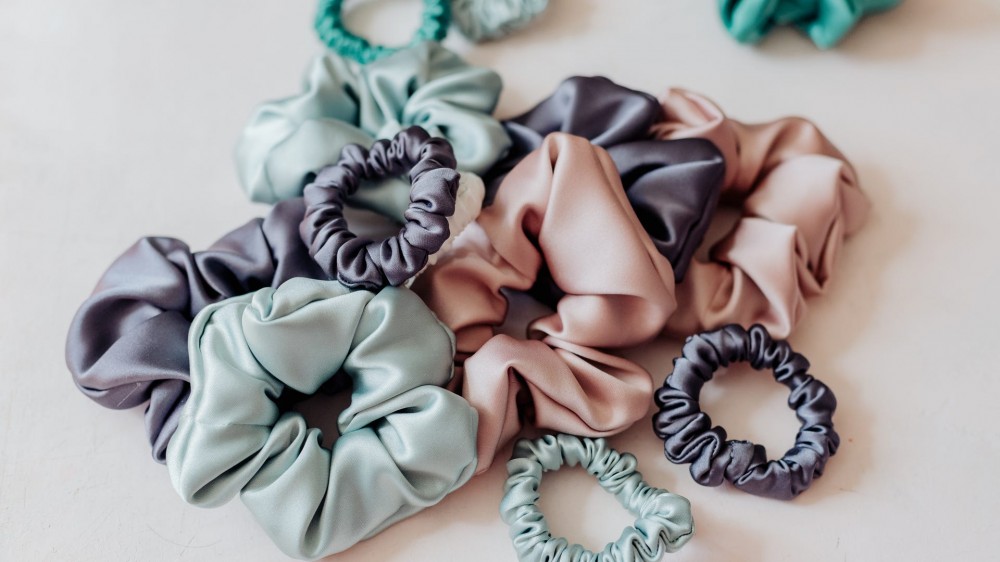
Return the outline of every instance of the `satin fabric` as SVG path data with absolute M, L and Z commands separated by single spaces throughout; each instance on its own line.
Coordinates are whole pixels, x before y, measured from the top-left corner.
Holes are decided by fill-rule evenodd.
M 902 0 L 718 0 L 718 8 L 724 25 L 731 36 L 743 43 L 757 43 L 774 27 L 782 25 L 793 25 L 806 33 L 817 46 L 824 49 L 834 46 L 867 14 L 892 8 L 898 5 Z
M 501 38 L 528 25 L 547 8 L 548 0 L 452 0 L 451 5 L 452 14 L 456 25 L 464 35 L 472 41 L 479 42 Z
M 335 281 L 293 279 L 276 289 L 269 288 L 207 307 L 193 321 L 190 338 L 192 392 L 166 456 L 172 483 L 184 500 L 200 506 L 218 506 L 238 495 L 283 553 L 308 560 L 339 552 L 436 502 L 468 480 L 474 471 L 476 413 L 462 398 L 440 387 L 452 374 L 453 337 L 447 328 L 438 322 L 417 296 L 407 289 L 385 288 L 377 294 L 350 290 Z M 273 401 L 287 387 L 310 395 L 341 369 L 353 380 L 351 403 L 338 417 L 339 436 L 331 450 L 323 447 L 321 430 L 307 427 L 300 413 L 282 412 Z
M 497 449 L 513 438 L 525 423 L 577 435 L 600 436 L 620 432 L 645 415 L 652 386 L 650 375 L 638 365 L 603 350 L 638 345 L 658 335 L 674 307 L 672 267 L 653 245 L 625 197 L 618 174 L 607 152 L 579 137 L 553 133 L 509 174 L 495 201 L 455 241 L 454 248 L 412 285 L 439 318 L 456 333 L 459 364 L 464 363 L 464 378 L 457 377 L 455 387 L 479 412 L 478 453 L 480 472 L 490 467 Z M 528 291 L 545 269 L 564 294 L 552 314 L 536 319 L 527 327 L 531 339 L 523 340 L 494 332 L 507 315 L 508 303 L 501 290 Z
M 798 118 L 787 118 L 768 123 L 748 125 L 728 118 L 712 101 L 691 92 L 670 89 L 662 102 L 665 120 L 653 126 L 651 133 L 661 139 L 705 138 L 720 148 L 727 164 L 721 199 L 727 204 L 741 206 L 743 215 L 727 235 L 710 247 L 710 261 L 692 260 L 683 283 L 677 286 L 678 307 L 667 325 L 668 333 L 684 336 L 734 323 L 744 325 L 760 323 L 775 337 L 786 338 L 806 312 L 806 298 L 821 295 L 828 287 L 844 239 L 858 231 L 867 217 L 870 203 L 860 189 L 854 169 L 839 150 L 811 122 Z
M 236 159 L 241 182 L 252 200 L 269 203 L 301 195 L 303 189 L 320 169 L 335 162 L 342 148 L 351 143 L 369 146 L 377 139 L 389 138 L 409 126 L 419 125 L 435 136 L 446 137 L 455 149 L 459 169 L 482 175 L 507 149 L 511 140 L 491 114 L 497 102 L 501 86 L 499 74 L 487 69 L 468 65 L 456 55 L 436 43 L 428 42 L 403 50 L 364 67 L 330 52 L 315 59 L 305 77 L 302 94 L 263 104 L 251 118 L 237 146 Z M 409 203 L 409 185 L 397 178 L 362 188 L 351 201 L 405 223 L 403 214 Z
M 706 486 L 719 486 L 725 479 L 741 490 L 756 495 L 785 500 L 794 498 L 809 487 L 814 479 L 821 476 L 829 458 L 836 453 L 841 439 L 833 427 L 832 417 L 836 408 L 836 399 L 828 387 L 808 374 L 810 363 L 783 341 L 774 341 L 763 327 L 755 325 L 748 331 L 739 326 L 731 325 L 714 332 L 695 335 L 686 341 L 680 358 L 674 361 L 674 370 L 654 396 L 659 411 L 653 418 L 654 432 L 664 440 L 665 456 L 673 463 L 691 463 L 690 472 L 695 481 Z M 792 448 L 778 461 L 768 461 L 765 447 L 746 441 L 727 440 L 726 429 L 712 425 L 710 418 L 700 410 L 698 402 L 701 390 L 719 368 L 741 361 L 749 362 L 754 369 L 772 369 L 775 380 L 791 389 L 788 403 L 802 424 Z
M 510 527 L 510 534 L 520 562 L 654 562 L 667 553 L 676 552 L 690 540 L 695 531 L 690 502 L 684 497 L 648 485 L 637 470 L 637 460 L 632 454 L 620 453 L 611 448 L 604 439 L 589 439 L 566 435 L 544 437 L 535 441 L 521 440 L 516 444 L 512 458 L 507 464 L 509 474 L 500 508 L 502 518 Z M 596 478 L 601 487 L 613 494 L 626 509 L 638 517 L 635 524 L 625 529 L 616 541 L 608 543 L 601 552 L 595 553 L 578 544 L 571 544 L 564 538 L 553 538 L 543 514 L 537 506 L 543 472 L 558 470 L 563 466 L 578 466 Z

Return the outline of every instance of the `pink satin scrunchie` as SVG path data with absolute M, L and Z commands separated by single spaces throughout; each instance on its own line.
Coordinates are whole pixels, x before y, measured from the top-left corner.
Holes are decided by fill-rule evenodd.
M 799 118 L 786 118 L 763 124 L 748 125 L 727 118 L 720 108 L 703 96 L 674 88 L 663 98 L 664 121 L 653 126 L 652 133 L 658 139 L 704 138 L 716 144 L 727 162 L 722 199 L 742 205 L 743 216 L 729 233 L 710 249 L 710 262 L 693 259 L 684 282 L 677 286 L 678 308 L 667 325 L 667 333 L 685 336 L 733 323 L 745 325 L 761 323 L 777 338 L 786 338 L 805 313 L 805 299 L 825 292 L 842 241 L 863 226 L 870 204 L 858 187 L 855 172 L 842 153 L 809 121 Z
M 455 374 L 463 396 L 479 411 L 478 445 L 479 473 L 489 468 L 498 449 L 517 434 L 524 422 L 557 431 L 582 436 L 614 435 L 646 416 L 652 385 L 650 374 L 636 363 L 598 350 L 638 345 L 658 336 L 675 307 L 673 272 L 670 264 L 656 249 L 629 204 L 616 168 L 606 151 L 579 137 L 557 133 L 547 136 L 541 147 L 524 158 L 507 176 L 495 200 L 456 240 L 453 250 L 423 274 L 413 287 L 442 321 L 457 334 L 457 361 L 465 366 Z M 527 291 L 546 267 L 556 285 L 566 293 L 552 314 L 535 320 L 528 326 L 529 340 L 494 334 L 507 315 L 509 305 L 501 290 Z

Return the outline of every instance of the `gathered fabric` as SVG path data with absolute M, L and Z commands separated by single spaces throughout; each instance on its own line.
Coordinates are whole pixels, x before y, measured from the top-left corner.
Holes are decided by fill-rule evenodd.
M 548 5 L 548 0 L 451 0 L 451 8 L 454 22 L 465 37 L 476 42 L 499 39 L 525 27 L 542 14 Z
M 718 0 L 718 8 L 723 24 L 731 36 L 743 43 L 757 43 L 776 26 L 791 25 L 806 33 L 816 46 L 825 49 L 833 47 L 865 16 L 871 13 L 890 9 L 900 4 L 902 0 Z
M 367 64 L 396 52 L 398 48 L 375 44 L 347 30 L 344 24 L 343 9 L 343 0 L 320 0 L 314 24 L 318 36 L 332 51 L 361 64 Z M 415 45 L 425 41 L 441 41 L 446 37 L 451 20 L 451 0 L 424 0 L 424 8 L 419 27 L 410 41 L 410 45 Z

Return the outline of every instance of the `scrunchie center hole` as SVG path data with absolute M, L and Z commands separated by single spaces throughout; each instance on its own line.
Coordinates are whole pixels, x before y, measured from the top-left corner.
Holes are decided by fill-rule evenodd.
M 571 543 L 577 543 L 593 552 L 599 552 L 609 543 L 618 539 L 622 529 L 632 526 L 636 523 L 637 516 L 626 510 L 613 495 L 602 488 L 592 476 L 579 466 L 561 468 L 558 473 L 550 472 L 544 473 L 541 482 L 538 506 L 546 518 L 551 534 L 555 537 L 563 537 Z M 594 513 L 600 513 L 601 517 L 593 517 Z
M 341 372 L 334 376 L 313 395 L 302 395 L 286 388 L 279 401 L 282 412 L 293 411 L 301 414 L 310 428 L 319 428 L 322 432 L 322 446 L 330 450 L 340 436 L 337 421 L 340 414 L 350 405 L 353 388 L 351 378 Z
M 354 34 L 365 38 L 374 44 L 382 44 L 391 47 L 403 47 L 421 25 L 422 17 L 425 6 L 423 0 L 345 0 L 343 7 L 343 20 L 346 29 Z

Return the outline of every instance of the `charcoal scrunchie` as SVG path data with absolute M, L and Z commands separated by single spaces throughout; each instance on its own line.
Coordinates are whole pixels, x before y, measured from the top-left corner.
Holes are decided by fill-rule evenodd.
M 456 161 L 450 144 L 442 138 L 433 138 L 421 128 L 414 126 L 399 133 L 391 140 L 377 140 L 369 150 L 355 144 L 345 147 L 337 164 L 323 169 L 312 183 L 305 188 L 304 199 L 307 206 L 300 233 L 312 256 L 327 274 L 350 287 L 376 291 L 385 286 L 399 286 L 411 279 L 425 267 L 429 256 L 440 250 L 450 235 L 448 218 L 455 212 L 459 175 L 455 169 Z M 359 237 L 351 231 L 343 214 L 344 202 L 358 190 L 362 182 L 400 175 L 408 171 L 411 183 L 410 205 L 404 213 L 406 223 L 398 234 L 384 240 L 377 241 Z
M 687 339 L 680 358 L 675 359 L 673 372 L 653 397 L 660 411 L 653 417 L 654 432 L 663 439 L 666 458 L 675 463 L 691 463 L 690 472 L 695 481 L 706 486 L 718 486 L 726 479 L 738 489 L 755 495 L 785 500 L 793 498 L 809 487 L 814 479 L 821 476 L 828 459 L 837 451 L 840 439 L 833 427 L 832 417 L 836 408 L 836 399 L 828 387 L 808 374 L 810 363 L 783 341 L 774 341 L 762 326 L 756 324 L 748 331 L 737 325 L 730 325 L 713 332 L 698 334 Z M 765 448 L 747 441 L 727 440 L 726 429 L 712 426 L 711 420 L 699 407 L 700 390 L 719 368 L 740 361 L 747 361 L 755 369 L 771 369 L 776 380 L 790 389 L 789 404 L 802 424 L 793 447 L 779 460 L 768 461 Z
M 792 25 L 805 32 L 818 47 L 825 49 L 835 45 L 868 13 L 890 9 L 898 5 L 903 0 L 718 0 L 718 8 L 724 25 L 731 36 L 743 43 L 757 43 L 775 26 Z
M 528 25 L 546 9 L 549 0 L 451 0 L 452 12 L 455 23 L 462 33 L 472 41 L 479 42 L 501 38 Z
M 689 541 L 695 531 L 690 502 L 684 497 L 648 485 L 637 470 L 637 460 L 632 454 L 620 453 L 609 447 L 605 439 L 591 439 L 565 435 L 550 435 L 533 441 L 524 439 L 517 442 L 511 460 L 507 463 L 508 477 L 500 509 L 502 518 L 510 527 L 510 535 L 520 562 L 654 562 L 664 554 L 675 552 Z M 537 504 L 540 497 L 540 485 L 543 472 L 558 470 L 564 465 L 579 466 L 597 479 L 602 488 L 613 494 L 626 509 L 638 517 L 634 525 L 624 530 L 618 540 L 607 544 L 601 552 L 595 553 L 578 544 L 571 544 L 564 538 L 553 538 L 546 521 Z
M 194 320 L 190 335 L 192 392 L 166 456 L 172 484 L 185 501 L 202 506 L 218 506 L 238 495 L 279 548 L 288 555 L 309 560 L 339 552 L 438 501 L 471 478 L 475 467 L 476 412 L 460 397 L 441 387 L 451 378 L 454 338 L 409 289 L 387 288 L 377 293 L 352 291 L 335 281 L 292 279 L 276 289 L 268 288 L 206 307 Z M 282 412 L 273 400 L 287 388 L 310 395 L 341 369 L 353 380 L 351 403 L 338 417 L 339 437 L 331 449 L 322 447 L 322 431 L 308 427 L 298 412 Z

